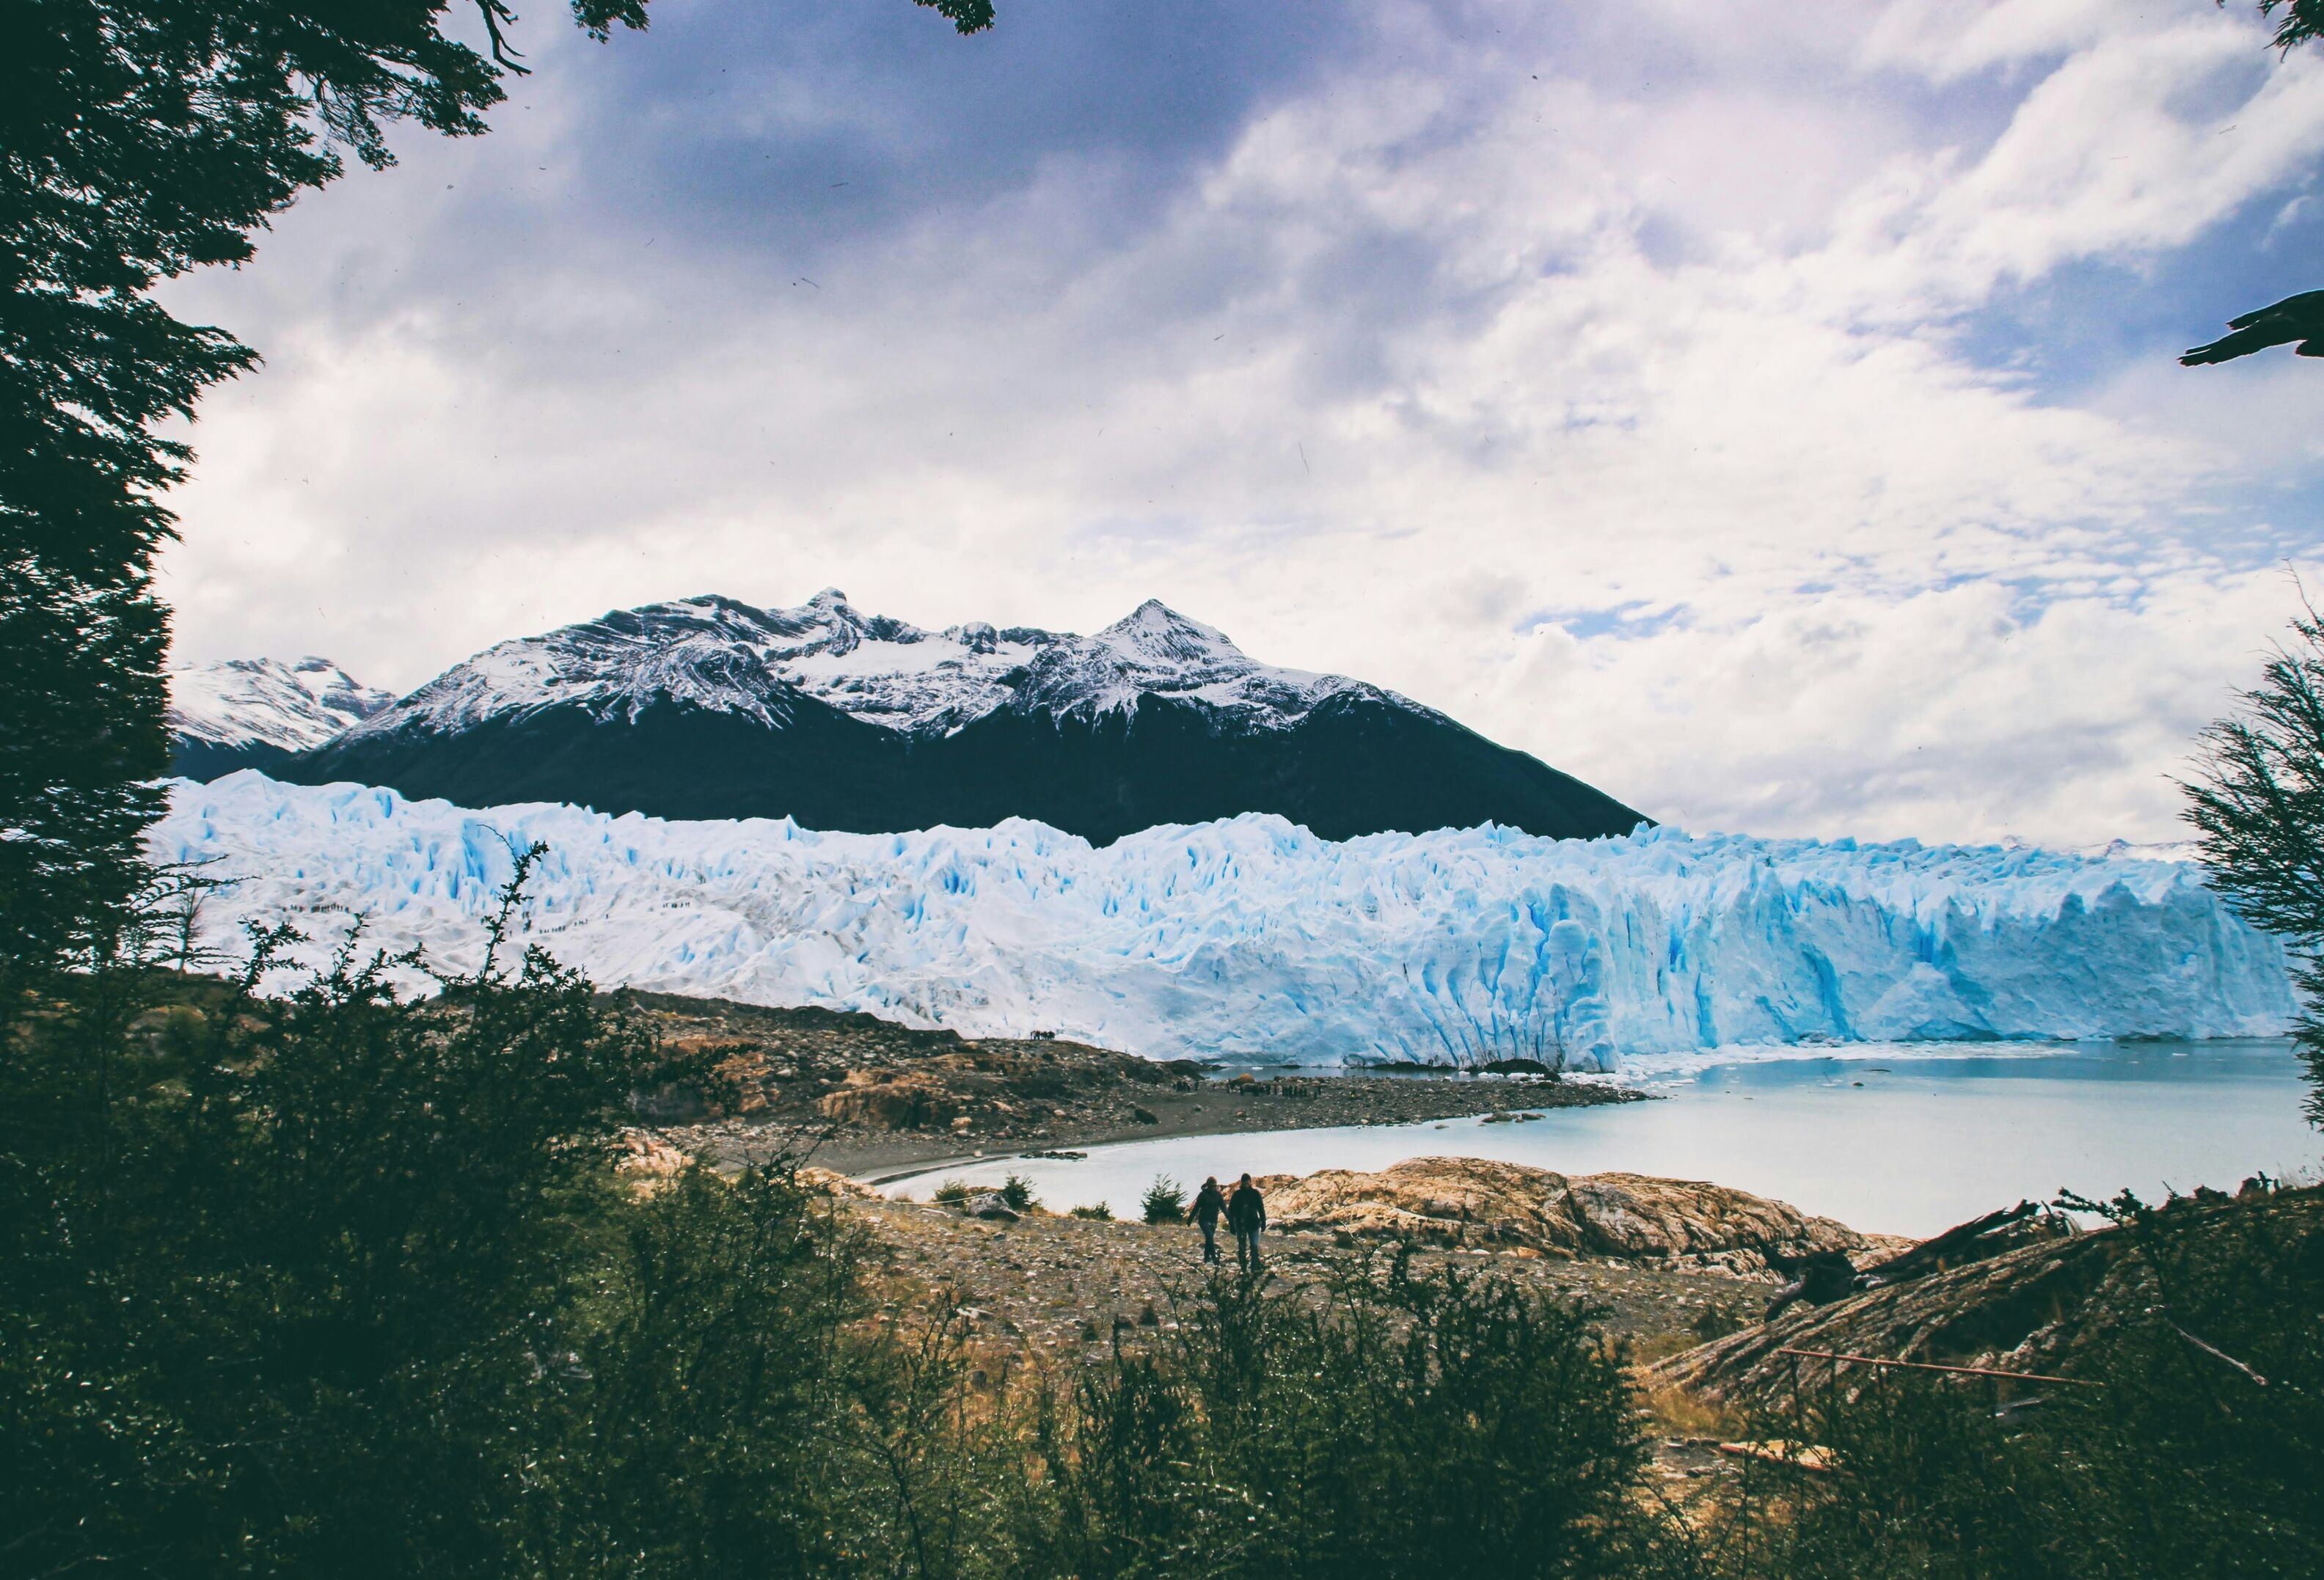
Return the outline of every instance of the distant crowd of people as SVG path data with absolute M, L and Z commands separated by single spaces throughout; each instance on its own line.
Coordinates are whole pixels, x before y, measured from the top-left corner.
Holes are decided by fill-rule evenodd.
M 1239 1269 L 1248 1273 L 1261 1266 L 1259 1237 L 1267 1223 L 1265 1202 L 1249 1173 L 1243 1173 L 1231 1196 L 1222 1192 L 1215 1177 L 1206 1178 L 1189 1211 L 1203 1238 L 1204 1262 L 1216 1265 L 1221 1260 L 1215 1234 L 1222 1216 L 1234 1239 Z

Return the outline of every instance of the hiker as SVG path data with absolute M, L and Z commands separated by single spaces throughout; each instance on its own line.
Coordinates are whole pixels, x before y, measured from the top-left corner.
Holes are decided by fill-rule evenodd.
M 1201 1233 L 1204 1244 L 1204 1261 L 1215 1265 L 1220 1260 L 1215 1236 L 1218 1219 L 1227 1211 L 1227 1201 L 1214 1177 L 1207 1177 L 1191 1207 L 1191 1215 Z
M 1239 1269 L 1246 1272 L 1255 1270 L 1261 1262 L 1259 1237 L 1266 1224 L 1264 1199 L 1249 1173 L 1244 1173 L 1226 1208 L 1227 1223 L 1236 1240 Z

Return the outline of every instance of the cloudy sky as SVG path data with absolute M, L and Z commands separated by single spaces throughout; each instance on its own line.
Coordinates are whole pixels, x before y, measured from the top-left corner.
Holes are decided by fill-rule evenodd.
M 481 141 L 403 139 L 397 170 L 355 175 L 283 217 L 253 267 L 181 282 L 172 305 L 241 333 L 268 363 L 205 406 L 166 578 L 184 660 L 321 652 L 374 683 L 408 688 L 491 642 L 650 600 L 708 591 L 782 605 L 837 585 L 861 607 L 933 627 L 971 619 L 1091 631 L 1157 596 L 1268 661 L 1385 683 L 1691 828 L 1933 839 L 2173 837 L 2172 771 L 2296 605 L 2288 563 L 2324 577 L 2324 365 L 2277 353 L 2196 371 L 2172 358 L 2231 313 L 2324 283 L 2324 55 L 2278 62 L 2242 0 L 1921 0 L 1850 7 L 1727 0 L 1418 4 L 1397 0 L 1002 0 L 999 28 L 970 41 L 903 0 L 652 0 L 652 31 L 592 45 L 541 0 L 519 40 L 534 66 Z

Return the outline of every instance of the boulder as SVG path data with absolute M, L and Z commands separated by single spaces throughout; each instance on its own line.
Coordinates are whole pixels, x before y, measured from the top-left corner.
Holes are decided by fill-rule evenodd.
M 959 1108 L 957 1098 L 935 1079 L 917 1075 L 890 1078 L 885 1071 L 850 1070 L 846 1085 L 822 1096 L 817 1106 L 824 1117 L 835 1123 L 859 1125 L 868 1129 L 895 1131 L 945 1124 Z
M 1020 1215 L 996 1191 L 989 1191 L 964 1198 L 959 1205 L 961 1211 L 968 1216 L 989 1221 L 1013 1223 L 1019 1221 Z
M 1426 1158 L 1406 1160 L 1377 1174 L 1330 1169 L 1301 1178 L 1278 1175 L 1261 1181 L 1272 1224 L 1505 1249 L 1526 1248 L 1552 1256 L 1588 1256 L 1720 1269 L 1745 1277 L 1771 1278 L 1771 1261 L 1832 1251 L 1869 1258 L 1889 1244 L 1781 1203 L 1712 1184 L 1618 1173 L 1571 1178 L 1545 1169 L 1482 1159 Z

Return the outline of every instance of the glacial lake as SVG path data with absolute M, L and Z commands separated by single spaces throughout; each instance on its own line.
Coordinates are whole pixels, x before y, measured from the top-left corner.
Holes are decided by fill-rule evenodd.
M 2231 1190 L 2250 1173 L 2315 1178 L 2324 1141 L 2301 1117 L 2305 1075 L 2288 1042 L 2218 1041 L 2201 1043 L 1851 1047 L 1831 1057 L 1756 1057 L 1628 1078 L 1663 1101 L 1547 1112 L 1539 1122 L 1486 1124 L 1477 1120 L 1185 1138 L 1092 1148 L 1082 1161 L 994 1157 L 895 1182 L 887 1194 L 924 1199 L 944 1179 L 997 1184 L 1008 1172 L 1024 1174 L 1053 1211 L 1102 1201 L 1127 1217 L 1157 1173 L 1191 1187 L 1208 1174 L 1305 1173 L 1330 1167 L 1375 1170 L 1413 1156 L 1466 1155 L 1525 1163 L 1571 1174 L 1620 1170 L 1720 1183 L 1779 1199 L 1869 1231 L 1923 1236 L 2021 1198 L 2047 1199 L 2061 1187 L 2100 1198 L 2128 1187 L 2149 1199 L 2204 1184 Z

